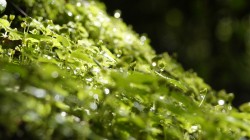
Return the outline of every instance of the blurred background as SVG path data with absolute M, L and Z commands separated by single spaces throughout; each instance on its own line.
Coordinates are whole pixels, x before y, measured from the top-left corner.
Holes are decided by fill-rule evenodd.
M 113 15 L 116 10 L 122 11 L 122 15 L 121 17 L 127 24 L 131 25 L 134 30 L 140 34 L 146 34 L 151 40 L 151 45 L 153 46 L 157 53 L 167 52 L 178 60 L 186 70 L 192 70 L 194 71 L 216 90 L 224 89 L 228 92 L 232 92 L 236 95 L 233 104 L 237 106 L 245 102 L 250 101 L 250 0 L 164 0 L 107 0 L 109 1 L 101 0 L 106 4 L 109 14 Z

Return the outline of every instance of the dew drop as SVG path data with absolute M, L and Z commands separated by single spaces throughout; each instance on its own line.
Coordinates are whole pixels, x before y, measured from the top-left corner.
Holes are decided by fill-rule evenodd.
M 75 122 L 80 122 L 80 118 L 75 116 L 73 118 Z
M 112 115 L 115 116 L 116 116 L 116 113 L 112 112 Z
M 225 103 L 225 101 L 223 100 L 218 100 L 218 104 L 220 105 L 224 105 Z
M 143 111 L 144 108 L 145 107 L 137 102 L 134 102 L 134 107 L 138 109 L 139 111 Z
M 81 15 L 77 15 L 75 18 L 75 20 L 79 21 L 83 18 L 82 17 Z
M 155 102 L 152 107 L 151 106 L 150 111 L 155 111 L 156 107 L 155 106 Z
M 73 15 L 72 12 L 68 11 L 67 14 L 67 15 L 71 17 Z
M 114 17 L 116 18 L 120 18 L 121 16 L 121 11 L 120 10 L 116 10 L 114 13 Z
M 118 49 L 119 50 L 115 50 L 115 51 L 117 58 L 120 58 L 122 56 L 123 52 L 122 50 Z
M 12 51 L 10 50 L 8 50 L 8 55 L 11 56 L 12 55 Z
M 113 28 L 113 32 L 117 32 L 117 28 Z
M 132 44 L 133 40 L 132 42 L 132 36 L 130 34 L 126 34 L 128 35 L 125 35 L 124 39 L 126 43 L 127 42 L 128 44 Z
M 105 52 L 102 54 L 111 61 L 115 61 L 115 59 L 112 59 L 114 58 L 107 53 Z
M 86 78 L 85 80 L 88 82 L 92 82 L 93 80 L 93 78 Z
M 65 112 L 61 112 L 61 116 L 64 117 L 68 114 Z
M 93 92 L 89 92 L 89 95 L 92 96 L 93 96 Z
M 94 94 L 93 97 L 95 100 L 99 100 L 98 94 Z
M 109 82 L 109 80 L 104 77 L 99 77 L 99 81 L 104 84 L 108 84 Z
M 74 71 L 73 71 L 75 75 L 79 73 L 80 69 L 78 66 Z
M 160 96 L 159 99 L 162 100 L 164 99 L 164 96 Z
M 103 23 L 105 20 L 105 19 L 102 12 L 99 12 L 99 13 L 97 17 L 98 20 Z
M 203 100 L 205 97 L 205 95 L 200 95 L 201 99 Z
M 55 117 L 56 122 L 58 123 L 62 123 L 66 120 L 65 119 L 62 115 L 63 114 L 57 114 Z
M 194 126 L 191 126 L 190 131 L 191 129 L 191 133 L 197 132 L 196 131 L 200 128 L 196 125 L 192 125 Z
M 57 94 L 57 95 L 54 96 L 55 101 L 63 101 L 64 100 L 63 96 Z
M 79 7 L 82 5 L 80 2 L 77 2 L 76 6 Z
M 101 71 L 99 67 L 93 67 L 91 70 L 92 72 L 98 74 L 96 73 L 100 73 L 100 71 Z
M 124 73 L 124 69 L 122 68 L 121 68 L 118 70 L 122 73 Z
M 140 39 L 142 46 L 144 44 L 147 39 L 146 36 L 141 36 Z
M 47 55 L 43 56 L 49 60 L 51 60 L 52 57 Z
M 101 27 L 101 23 L 98 21 L 94 21 L 94 25 L 98 27 Z
M 35 96 L 38 98 L 44 98 L 46 94 L 46 91 L 42 89 L 38 89 L 34 91 Z
M 183 103 L 182 102 L 178 102 L 179 106 L 183 106 Z
M 156 62 L 152 62 L 151 66 L 152 65 L 154 67 L 158 64 Z
M 28 93 L 32 94 L 33 95 L 38 98 L 45 98 L 46 94 L 47 94 L 45 90 L 43 89 L 38 88 L 34 87 L 27 87 L 27 89 L 26 89 Z
M 90 103 L 90 107 L 92 110 L 96 110 L 97 108 L 97 104 L 95 102 L 91 102 L 93 103 Z
M 119 114 L 122 116 L 126 116 L 130 113 L 124 108 L 120 108 L 119 110 Z
M 110 94 L 110 91 L 107 87 L 106 89 L 105 87 L 104 92 L 106 95 Z
M 59 74 L 57 71 L 53 71 L 51 74 L 51 77 L 56 78 L 58 78 Z
M 118 59 L 119 58 L 121 57 L 121 54 L 118 54 L 116 55 Z

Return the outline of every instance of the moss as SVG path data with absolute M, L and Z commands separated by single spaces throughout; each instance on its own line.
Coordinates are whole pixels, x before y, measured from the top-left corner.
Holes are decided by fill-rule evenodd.
M 250 135 L 249 113 L 240 111 L 231 106 L 233 95 L 222 91 L 215 91 L 193 72 L 184 70 L 180 65 L 166 53 L 157 56 L 149 44 L 149 39 L 145 36 L 138 35 L 120 19 L 112 17 L 106 14 L 104 5 L 96 1 L 83 1 L 41 0 L 37 2 L 25 0 L 21 3 L 17 1 L 12 2 L 28 9 L 25 10 L 30 17 L 22 17 L 17 14 L 4 16 L 0 20 L 1 37 L 0 52 L 0 130 L 0 139 L 7 139 L 187 139 L 239 139 Z

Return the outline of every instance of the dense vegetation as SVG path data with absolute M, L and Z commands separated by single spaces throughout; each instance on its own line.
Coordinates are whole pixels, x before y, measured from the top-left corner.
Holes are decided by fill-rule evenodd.
M 250 0 L 177 0 L 136 0 L 102 0 L 108 7 L 108 12 L 113 14 L 115 10 L 120 9 L 122 12 L 122 17 L 125 22 L 133 25 L 133 29 L 138 33 L 147 33 L 151 41 L 152 47 L 154 47 L 157 53 L 161 53 L 165 51 L 177 58 L 178 62 L 182 64 L 185 69 L 192 69 L 208 83 L 213 88 L 218 89 L 225 88 L 227 91 L 235 93 L 235 100 L 233 100 L 233 105 L 237 106 L 250 100 L 250 59 L 249 52 L 250 46 L 249 42 L 250 38 L 250 24 L 249 20 L 250 14 Z
M 250 125 L 249 104 L 245 104 L 240 107 L 241 112 L 230 105 L 234 95 L 222 91 L 216 92 L 192 71 L 184 71 L 180 65 L 166 53 L 156 55 L 150 45 L 146 36 L 135 34 L 119 17 L 119 13 L 114 17 L 108 16 L 105 11 L 105 6 L 101 3 L 96 1 L 56 0 L 43 0 L 39 2 L 28 0 L 19 1 L 13 0 L 12 7 L 7 8 L 5 15 L 0 20 L 1 37 L 0 50 L 0 139 L 136 139 L 184 139 L 188 140 L 197 139 L 244 139 L 250 136 Z M 21 9 L 13 10 L 17 5 Z M 25 10 L 25 14 L 21 10 Z

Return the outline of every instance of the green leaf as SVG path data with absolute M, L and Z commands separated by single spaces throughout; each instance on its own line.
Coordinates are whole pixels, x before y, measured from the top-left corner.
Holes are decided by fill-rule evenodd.
M 64 37 L 60 35 L 58 35 L 57 38 L 58 42 L 59 42 L 65 47 L 70 46 L 70 43 L 67 38 Z
M 5 29 L 6 30 L 9 26 L 10 28 L 10 22 L 8 20 L 0 18 L 0 27 Z

